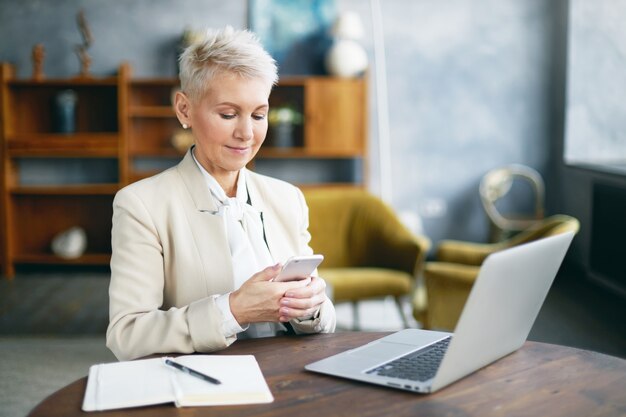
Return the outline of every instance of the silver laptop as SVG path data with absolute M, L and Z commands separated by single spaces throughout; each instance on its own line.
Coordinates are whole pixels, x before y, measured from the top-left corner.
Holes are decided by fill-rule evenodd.
M 307 370 L 420 393 L 431 393 L 454 382 L 520 348 L 525 341 L 537 316 L 574 235 L 570 232 L 515 247 L 492 254 L 484 261 L 457 325 L 454 333 L 409 329 L 400 331 L 362 346 L 304 366 Z

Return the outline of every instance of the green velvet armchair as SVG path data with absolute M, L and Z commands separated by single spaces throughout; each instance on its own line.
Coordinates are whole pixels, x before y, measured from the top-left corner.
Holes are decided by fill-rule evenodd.
M 478 274 L 482 263 L 489 254 L 511 247 L 532 241 L 570 231 L 577 233 L 580 226 L 579 222 L 576 218 L 565 215 L 555 215 L 538 221 L 532 226 L 509 239 L 496 243 L 475 243 L 451 240 L 444 240 L 439 243 L 436 252 L 436 261 L 426 263 L 424 270 L 424 277 L 426 293 L 426 302 L 416 294 L 413 303 L 413 312 L 415 316 L 423 319 L 425 328 L 453 331 Z
M 333 301 L 337 303 L 346 302 L 352 303 L 354 314 L 354 329 L 358 328 L 358 301 L 393 296 L 395 300 L 405 327 L 408 323 L 403 311 L 401 301 L 402 297 L 410 295 L 414 288 L 416 274 L 423 265 L 425 255 L 430 247 L 430 241 L 426 237 L 416 236 L 403 226 L 391 208 L 379 199 L 366 191 L 360 189 L 332 188 L 314 188 L 303 190 L 309 209 L 311 245 L 315 252 L 323 254 L 326 258 L 319 269 L 319 273 L 332 287 Z

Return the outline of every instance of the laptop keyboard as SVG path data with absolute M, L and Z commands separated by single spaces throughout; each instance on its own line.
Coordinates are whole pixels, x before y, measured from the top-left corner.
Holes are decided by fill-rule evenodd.
M 415 381 L 426 381 L 434 377 L 446 351 L 450 342 L 451 338 L 450 336 L 423 349 L 413 352 L 377 367 L 367 372 L 369 374 L 403 379 Z

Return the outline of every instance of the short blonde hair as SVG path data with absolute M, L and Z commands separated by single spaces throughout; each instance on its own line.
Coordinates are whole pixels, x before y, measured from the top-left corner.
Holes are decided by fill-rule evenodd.
M 248 30 L 235 30 L 230 25 L 223 29 L 217 30 L 208 29 L 205 36 L 194 42 L 184 50 L 180 57 L 180 78 L 182 91 L 192 100 L 200 99 L 205 92 L 211 80 L 217 75 L 227 72 L 233 73 L 246 78 L 261 78 L 273 86 L 278 80 L 277 66 L 276 62 L 264 48 L 256 35 Z

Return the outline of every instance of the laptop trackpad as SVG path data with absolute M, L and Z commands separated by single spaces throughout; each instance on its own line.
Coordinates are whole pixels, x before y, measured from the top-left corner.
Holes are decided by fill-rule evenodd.
M 372 358 L 391 359 L 409 352 L 415 350 L 416 346 L 409 346 L 405 344 L 400 344 L 381 341 L 366 345 L 360 348 L 357 348 L 349 352 L 350 355 L 360 356 Z

